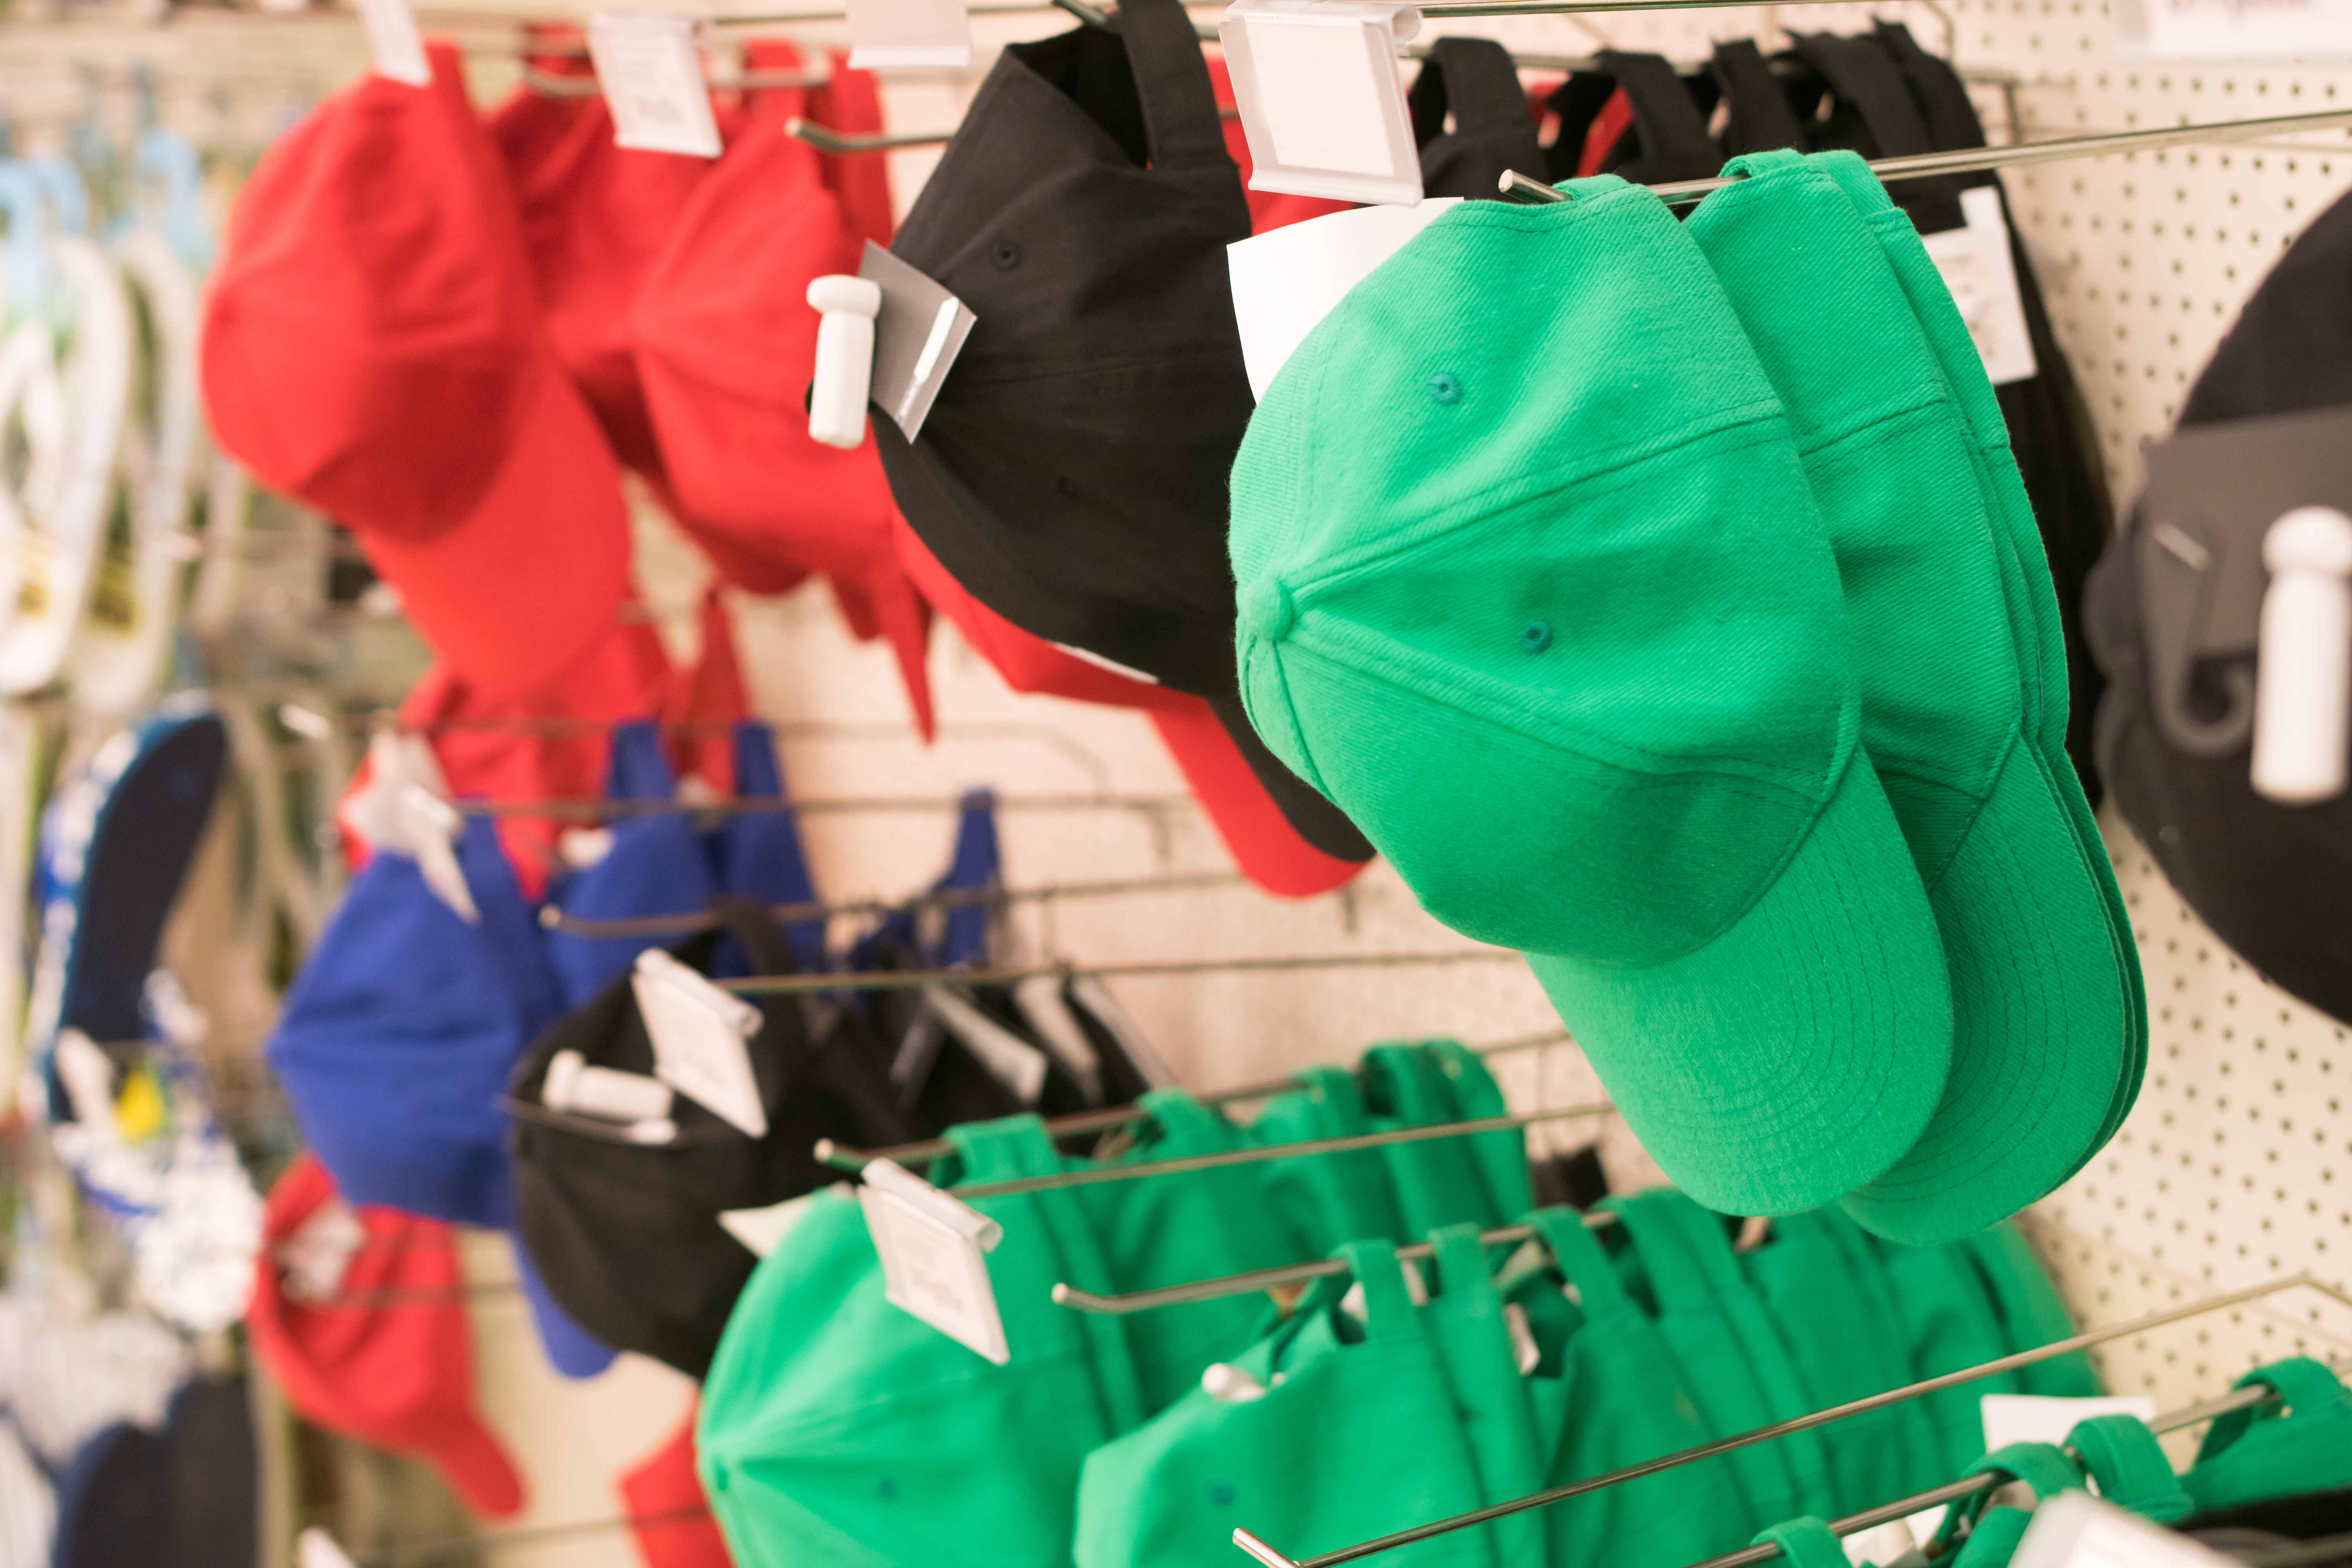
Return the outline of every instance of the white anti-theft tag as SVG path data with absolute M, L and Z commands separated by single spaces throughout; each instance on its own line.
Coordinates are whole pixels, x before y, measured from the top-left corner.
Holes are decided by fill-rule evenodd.
M 414 86 L 429 86 L 432 76 L 418 27 L 408 0 L 358 0 L 360 18 L 373 58 L 373 68 L 376 75 Z
M 1009 1362 L 1009 1349 L 984 1258 L 1003 1237 L 1000 1225 L 888 1161 L 876 1160 L 864 1166 L 860 1199 L 885 1273 L 887 1300 L 998 1365 Z
M 848 0 L 845 10 L 853 47 L 848 63 L 855 69 L 919 67 L 966 68 L 971 64 L 972 42 L 964 0 Z
M 820 443 L 846 450 L 863 443 L 874 353 L 875 321 L 883 301 L 879 286 L 864 278 L 833 273 L 812 279 L 806 294 L 807 303 L 821 314 L 810 401 L 810 436 Z
M 2347 730 L 2352 730 L 2352 517 L 2333 507 L 2304 505 L 2275 519 L 2263 535 L 2263 560 L 2271 575 L 2260 612 L 2252 782 L 2257 793 L 2285 805 L 2313 805 L 2334 799 L 2346 788 Z
M 1398 47 L 1418 32 L 1420 14 L 1409 5 L 1365 0 L 1234 0 L 1218 26 L 1253 163 L 1251 188 L 1370 203 L 1413 204 L 1423 195 L 1419 154 L 1397 61 Z
M 1979 186 L 1962 192 L 1961 204 L 1967 226 L 1922 237 L 1924 245 L 1946 283 L 1979 351 L 1989 378 L 1996 386 L 2032 378 L 2039 366 L 2027 326 L 2000 190 L 1992 186 Z
M 974 1058 L 1024 1106 L 1034 1104 L 1042 1092 L 1050 1068 L 1046 1054 L 992 1019 L 967 1000 L 943 986 L 929 986 L 923 992 L 924 1005 L 964 1046 Z
M 655 1076 L 755 1139 L 766 1136 L 768 1126 L 747 1045 L 763 1022 L 760 1011 L 656 948 L 638 955 L 632 973 L 633 990 L 656 1057 Z
M 1980 1415 L 1987 1453 L 2019 1443 L 2063 1444 L 2077 1423 L 2101 1415 L 2124 1414 L 2147 1421 L 2156 1415 L 2154 1399 L 2145 1395 L 2074 1397 L 2007 1394 L 1988 1394 L 1980 1398 Z
M 587 41 L 595 71 L 615 127 L 615 143 L 624 148 L 714 158 L 721 153 L 721 142 L 710 107 L 696 38 L 697 20 L 689 16 L 607 13 L 591 18 Z
M 2235 1560 L 2086 1492 L 2070 1490 L 2039 1506 L 2012 1558 L 2013 1568 L 2221 1568 Z
M 1375 205 L 1335 213 L 1287 226 L 1226 247 L 1234 310 L 1253 397 L 1262 400 L 1276 375 L 1311 331 L 1354 287 L 1439 216 L 1459 204 L 1461 197 L 1426 198 L 1415 206 Z

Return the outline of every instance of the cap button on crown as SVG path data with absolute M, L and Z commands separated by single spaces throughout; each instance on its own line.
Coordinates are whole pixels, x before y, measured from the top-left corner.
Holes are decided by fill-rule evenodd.
M 1276 577 L 1270 575 L 1256 580 L 1245 592 L 1238 607 L 1242 626 L 1260 639 L 1276 643 L 1287 635 L 1296 621 L 1296 612 L 1289 589 Z

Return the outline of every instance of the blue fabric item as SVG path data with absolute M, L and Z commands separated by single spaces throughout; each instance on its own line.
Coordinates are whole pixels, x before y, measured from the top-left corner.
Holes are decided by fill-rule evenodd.
M 794 815 L 788 812 L 753 812 L 730 816 L 711 837 L 710 849 L 720 889 L 771 905 L 814 903 L 817 899 Z M 759 720 L 739 721 L 734 732 L 734 787 L 737 796 L 781 800 L 787 794 L 771 729 Z M 812 919 L 782 927 L 798 971 L 812 972 L 824 968 L 824 921 Z M 715 978 L 742 977 L 753 972 L 740 944 L 730 935 L 720 942 L 709 971 Z
M 708 909 L 715 887 L 711 866 L 689 814 L 677 812 L 616 819 L 610 824 L 611 847 L 603 859 L 563 881 L 553 900 L 565 914 L 583 919 L 611 920 L 700 913 Z M 632 965 L 639 952 L 663 943 L 660 937 L 586 938 L 557 932 L 549 938 L 549 951 L 568 1007 L 582 1005 Z M 655 724 L 640 721 L 617 725 L 612 730 L 605 795 L 606 800 L 667 801 L 676 798 L 677 782 Z
M 305 1137 L 350 1203 L 389 1206 L 447 1222 L 510 1229 L 514 1206 L 504 1138 L 509 1119 L 498 1104 L 513 1067 L 535 1035 L 563 1010 L 541 936 L 489 821 L 473 817 L 456 852 L 481 921 L 471 925 L 432 893 L 413 859 L 382 850 L 358 876 L 289 992 L 268 1055 Z
M 915 952 L 926 967 L 940 968 L 971 963 L 986 955 L 992 910 L 982 905 L 950 908 L 936 928 L 941 932 L 937 942 L 924 942 L 921 935 L 934 925 L 922 918 L 923 907 L 917 904 L 890 911 L 852 951 L 850 966 L 854 971 L 877 967 L 882 952 Z M 928 891 L 978 889 L 992 887 L 1001 879 L 1001 862 L 992 790 L 976 789 L 964 793 L 957 840 L 946 871 Z
M 617 1352 L 574 1322 L 551 1295 L 531 1259 L 519 1230 L 510 1236 L 521 1292 L 528 1303 L 540 1342 L 558 1373 L 573 1380 L 593 1378 L 606 1370 L 616 1358 Z

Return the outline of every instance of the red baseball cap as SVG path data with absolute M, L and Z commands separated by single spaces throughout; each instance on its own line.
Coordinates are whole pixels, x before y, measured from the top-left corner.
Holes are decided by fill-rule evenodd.
M 239 197 L 207 304 L 202 341 L 202 377 L 212 426 L 221 444 L 263 481 L 346 524 L 439 658 L 483 691 L 525 691 L 563 668 L 610 626 L 629 576 L 629 527 L 615 461 L 590 411 L 555 356 L 542 324 L 509 186 L 490 138 L 467 100 L 456 49 L 439 42 L 427 47 L 434 80 L 421 89 L 373 74 L 331 97 L 266 153 Z
M 255 1352 L 305 1418 L 378 1447 L 415 1455 L 430 1462 L 467 1506 L 485 1517 L 510 1516 L 523 1506 L 523 1483 L 502 1445 L 473 1411 L 470 1330 L 460 1293 L 463 1279 L 451 1227 L 383 1207 L 347 1208 L 362 1232 L 333 1293 L 362 1301 L 308 1305 L 288 1292 L 284 1262 L 314 1221 L 329 1222 L 341 1199 L 324 1168 L 307 1152 L 289 1167 L 269 1194 L 265 1211 L 265 1245 L 247 1324 Z
M 691 1405 L 682 1425 L 667 1442 L 618 1479 L 617 1488 L 641 1556 L 648 1568 L 731 1568 L 731 1560 L 719 1527 L 710 1515 L 698 1471 L 694 1430 L 697 1412 Z
M 819 275 L 856 272 L 862 242 L 852 231 L 811 147 L 782 133 L 782 120 L 799 95 L 763 92 L 736 141 L 700 184 L 637 301 L 637 360 L 674 495 L 706 541 L 723 535 L 734 550 L 785 571 L 820 571 L 832 579 L 845 618 L 861 637 L 886 637 L 893 646 L 910 702 L 926 734 L 932 725 L 926 659 L 929 612 L 902 572 L 890 540 L 895 506 L 872 443 L 844 452 L 810 438 L 804 398 L 820 318 L 805 302 L 806 286 Z M 765 592 L 761 583 L 730 570 L 735 582 Z M 762 48 L 755 64 L 786 58 Z
M 1309 844 L 1285 816 L 1260 767 L 1282 768 L 1243 723 L 1239 731 L 1221 719 L 1206 699 L 1133 679 L 1082 658 L 1013 624 L 969 594 L 929 552 L 912 527 L 899 519 L 894 533 L 906 573 L 936 610 L 943 615 L 1014 690 L 1145 710 L 1238 868 L 1256 886 L 1282 896 L 1305 897 L 1329 890 L 1351 879 L 1369 862 L 1337 858 Z M 1286 774 L 1273 782 L 1295 792 L 1309 787 Z M 1256 765 L 1244 752 L 1243 732 L 1264 761 Z

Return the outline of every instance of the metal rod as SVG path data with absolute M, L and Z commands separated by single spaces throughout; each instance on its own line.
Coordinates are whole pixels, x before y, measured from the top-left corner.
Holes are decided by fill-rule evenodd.
M 1517 1130 L 1540 1121 L 1607 1114 L 1614 1108 L 1604 1102 L 1377 1132 L 1263 1146 L 1126 1165 L 1097 1167 L 955 1187 L 949 1191 L 958 1201 L 1132 1180 L 1299 1157 L 1311 1157 L 1388 1146 Z
M 1098 1294 L 1057 1282 L 1051 1294 L 1055 1303 L 1092 1313 L 1122 1316 L 1162 1307 L 1249 1293 L 1347 1273 L 1349 1266 L 1344 1258 L 1327 1258 L 1257 1269 L 1209 1280 L 1117 1294 Z M 1538 1237 L 1534 1226 L 1521 1224 L 1482 1232 L 1480 1242 L 1486 1247 L 1517 1245 Z M 1398 1247 L 1395 1253 L 1402 1260 L 1431 1257 L 1434 1245 L 1423 1241 Z M 1613 1211 L 1597 1211 L 1580 1216 L 1586 1228 L 1598 1229 L 1619 1222 Z
M 587 819 L 644 817 L 684 814 L 744 815 L 931 812 L 990 807 L 1003 812 L 1124 811 L 1151 814 L 1196 806 L 1190 795 L 1064 795 L 997 796 L 986 803 L 974 803 L 962 796 L 887 796 L 800 799 L 770 796 L 719 797 L 706 800 L 555 798 L 537 799 L 457 799 L 447 802 L 461 816 L 491 817 L 534 816 Z
M 2239 1554 L 2240 1560 L 2254 1568 L 2294 1568 L 2352 1556 L 2352 1533 L 2338 1533 L 2290 1544 L 2242 1551 Z
M 1517 960 L 1521 955 L 1513 950 L 1482 948 L 1432 952 L 1133 962 L 1094 964 L 1049 964 L 982 969 L 925 971 L 880 971 L 763 976 L 713 982 L 721 988 L 743 994 L 792 994 L 836 991 L 888 991 L 923 988 L 931 985 L 1002 985 L 1038 977 L 1066 975 L 1153 977 L 1210 973 L 1255 973 L 1324 968 L 1435 965 L 1460 963 Z
M 712 90 L 814 89 L 826 86 L 831 79 L 828 72 L 752 71 L 731 74 L 710 74 L 706 79 L 706 86 Z M 549 72 L 526 65 L 521 71 L 522 86 L 542 96 L 560 98 L 586 98 L 603 96 L 603 86 L 594 75 L 567 75 Z M 506 52 L 542 53 L 539 51 L 520 50 Z
M 1868 166 L 1882 182 L 1983 171 L 2126 153 L 2257 139 L 2269 136 L 2352 127 L 2352 109 L 2053 139 L 1995 148 L 1969 149 L 1872 161 Z M 1507 171 L 1498 181 L 1498 195 L 1527 205 L 1548 205 L 1571 199 L 1549 185 L 1515 171 Z M 1695 200 L 1737 181 L 1722 177 L 1656 184 L 1648 188 L 1673 205 Z
M 835 1168 L 856 1172 L 870 1160 L 885 1159 L 900 1165 L 938 1160 L 955 1152 L 955 1145 L 942 1138 L 871 1151 L 855 1150 L 824 1139 L 816 1145 L 815 1158 Z M 1053 1118 L 1043 1122 L 1046 1131 L 1058 1138 L 1132 1124 L 1150 1117 L 1147 1108 L 1124 1104 Z M 1287 1077 L 1231 1087 L 1198 1096 L 1195 1101 L 1205 1107 L 1274 1097 L 1299 1087 L 1297 1078 Z M 1570 1042 L 1572 1037 L 1565 1031 L 1556 1031 L 1475 1047 L 1475 1054 L 1486 1058 Z
M 1301 1560 L 1291 1560 L 1244 1529 L 1234 1530 L 1234 1544 L 1269 1568 L 1329 1568 L 1449 1532 L 1614 1486 L 1989 1376 L 2300 1287 L 2315 1289 L 2349 1307 L 2352 1297 L 2305 1274 L 2296 1274 L 2090 1331 L 1839 1405 L 1771 1424 L 1565 1485 Z
M 1988 1470 L 1847 1517 L 1829 1521 L 1827 1528 L 1838 1537 L 1850 1536 L 1982 1491 L 2011 1479 L 2004 1472 Z M 2152 1434 L 2161 1435 L 2238 1410 L 2275 1402 L 2280 1395 L 2269 1384 L 2255 1383 L 2210 1400 L 2203 1401 L 2149 1419 L 2146 1424 Z M 1703 1560 L 1689 1568 L 1750 1568 L 1780 1556 L 1782 1549 L 1778 1542 L 1764 1542 L 1740 1550 Z
M 1237 872 L 1205 872 L 1142 879 L 1048 884 L 1024 889 L 942 889 L 900 898 L 772 905 L 768 912 L 778 923 L 787 924 L 841 916 L 886 913 L 910 907 L 947 909 L 1234 887 L 1246 882 Z M 720 923 L 713 912 L 702 911 L 628 919 L 597 920 L 571 916 L 551 905 L 541 910 L 540 921 L 544 929 L 591 939 L 685 935 L 713 929 Z
M 507 1550 L 638 1528 L 691 1523 L 710 1519 L 709 1508 L 698 1505 L 648 1513 L 607 1518 L 488 1534 L 388 1547 L 361 1560 L 366 1568 L 401 1568 L 407 1564 L 438 1561 L 445 1558 L 485 1555 Z

